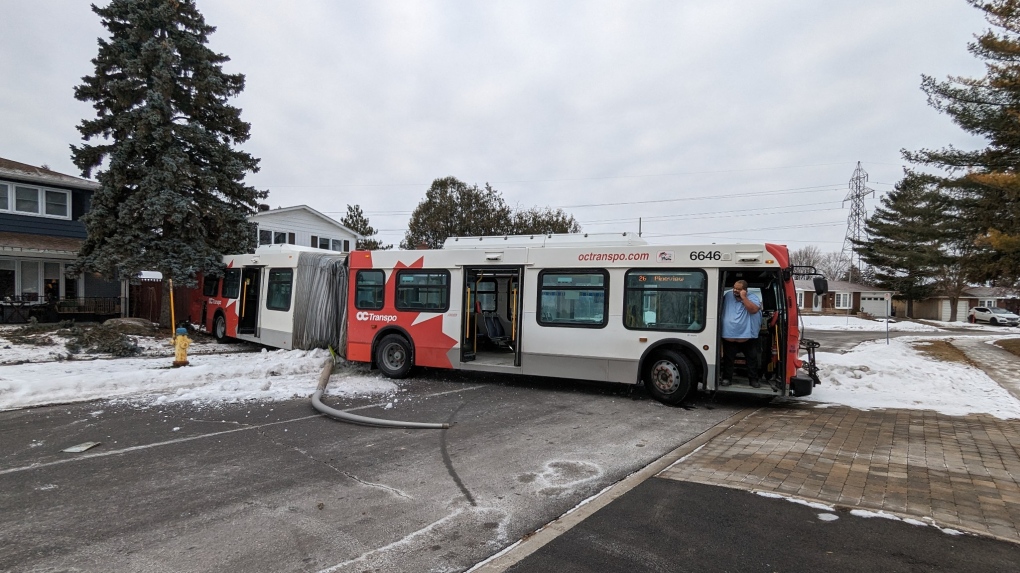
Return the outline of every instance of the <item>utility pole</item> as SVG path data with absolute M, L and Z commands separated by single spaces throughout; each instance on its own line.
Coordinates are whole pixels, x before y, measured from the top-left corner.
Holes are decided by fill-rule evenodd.
M 849 182 L 849 191 L 843 202 L 844 207 L 850 201 L 850 210 L 847 229 L 840 260 L 845 263 L 848 277 L 851 281 L 855 279 L 854 269 L 858 270 L 855 277 L 863 277 L 863 264 L 857 251 L 855 241 L 859 242 L 867 239 L 865 224 L 867 217 L 867 213 L 864 203 L 864 198 L 869 195 L 874 195 L 874 190 L 867 187 L 868 175 L 863 169 L 859 161 L 852 177 Z

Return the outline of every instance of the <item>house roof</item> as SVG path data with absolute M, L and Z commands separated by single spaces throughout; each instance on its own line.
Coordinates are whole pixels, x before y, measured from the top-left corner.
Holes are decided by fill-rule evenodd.
M 26 164 L 3 158 L 0 158 L 0 178 L 6 177 L 29 182 L 94 191 L 100 188 L 99 184 L 93 181 L 60 173 L 47 169 Z
M 297 206 L 282 207 L 266 211 L 261 211 L 249 217 L 249 221 L 256 221 L 260 219 L 280 214 L 297 211 L 305 211 L 344 231 L 353 235 L 358 239 L 364 239 L 364 236 L 343 225 L 339 222 L 306 205 L 295 205 Z
M 969 287 L 964 290 L 964 296 L 980 298 L 1017 298 L 1017 292 L 1003 287 L 988 287 L 980 286 L 978 287 Z
M 888 289 L 857 284 L 845 281 L 834 281 L 830 280 L 828 283 L 828 292 L 832 293 L 837 292 L 878 292 L 876 293 L 896 292 Z M 813 281 L 809 280 L 795 280 L 796 290 L 813 291 L 814 289 Z
M 0 254 L 19 254 L 39 252 L 44 253 L 77 254 L 83 242 L 81 239 L 9 232 L 0 231 Z

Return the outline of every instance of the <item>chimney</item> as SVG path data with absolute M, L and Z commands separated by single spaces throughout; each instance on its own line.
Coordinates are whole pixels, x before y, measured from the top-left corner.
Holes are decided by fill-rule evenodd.
M 261 212 L 265 212 L 270 210 L 270 206 L 267 204 L 259 204 L 258 207 L 258 211 Z

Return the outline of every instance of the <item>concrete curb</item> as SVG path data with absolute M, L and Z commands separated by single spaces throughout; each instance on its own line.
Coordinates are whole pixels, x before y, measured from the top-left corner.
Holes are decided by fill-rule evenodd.
M 563 515 L 495 555 L 469 569 L 467 573 L 500 573 L 543 547 L 601 509 L 647 480 L 689 455 L 735 424 L 759 411 L 761 407 L 755 407 L 742 410 L 625 478 L 584 501 Z

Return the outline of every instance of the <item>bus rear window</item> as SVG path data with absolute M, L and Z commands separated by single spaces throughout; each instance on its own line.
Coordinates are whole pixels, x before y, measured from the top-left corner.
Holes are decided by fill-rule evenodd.
M 629 271 L 625 276 L 624 313 L 624 325 L 627 329 L 696 332 L 705 329 L 705 313 L 707 296 L 705 272 L 698 270 L 676 270 L 649 269 Z
M 268 282 L 266 304 L 266 308 L 270 310 L 286 311 L 290 310 L 293 279 L 293 269 L 287 268 L 280 268 L 276 269 L 270 269 L 268 277 Z
M 607 324 L 608 284 L 608 274 L 605 270 L 589 271 L 543 271 L 539 277 L 539 308 L 538 323 L 543 326 L 555 326 L 601 328 Z

